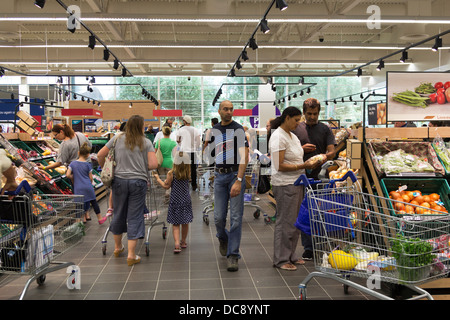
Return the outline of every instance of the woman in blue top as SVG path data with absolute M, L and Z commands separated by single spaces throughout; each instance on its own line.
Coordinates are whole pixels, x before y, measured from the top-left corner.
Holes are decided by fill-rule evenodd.
M 90 220 L 89 211 L 91 204 L 97 216 L 99 224 L 102 224 L 106 221 L 107 217 L 102 217 L 98 203 L 97 203 L 94 189 L 92 185 L 93 178 L 92 171 L 92 167 L 91 163 L 86 161 L 89 157 L 91 149 L 87 143 L 85 143 L 79 147 L 79 158 L 76 160 L 71 162 L 65 175 L 73 181 L 73 190 L 75 195 L 84 195 L 84 211 L 83 222 Z

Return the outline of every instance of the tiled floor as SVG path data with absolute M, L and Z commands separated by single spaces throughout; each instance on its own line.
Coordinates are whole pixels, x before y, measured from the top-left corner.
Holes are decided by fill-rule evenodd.
M 210 217 L 211 225 L 205 224 L 202 219 L 203 204 L 198 192 L 194 192 L 192 196 L 195 216 L 190 228 L 187 248 L 177 255 L 173 253 L 173 240 L 170 226 L 168 225 L 166 240 L 162 236 L 162 226 L 155 226 L 150 233 L 150 254 L 146 257 L 144 241 L 139 241 L 138 253 L 142 258 L 141 263 L 131 267 L 127 266 L 126 256 L 115 258 L 113 254 L 113 236 L 109 233 L 106 254 L 102 253 L 102 239 L 108 224 L 98 225 L 95 218 L 87 224 L 87 232 L 82 242 L 60 257 L 59 260 L 73 262 L 81 268 L 81 290 L 69 290 L 66 285 L 66 269 L 47 274 L 44 285 L 39 286 L 33 281 L 25 296 L 25 300 L 181 300 L 236 300 L 240 299 L 255 300 L 291 300 L 298 299 L 299 293 L 298 286 L 308 273 L 314 271 L 314 262 L 309 262 L 294 272 L 280 270 L 272 266 L 273 238 L 273 224 L 265 224 L 262 214 L 258 220 L 253 217 L 254 208 L 250 207 L 245 208 L 241 250 L 242 258 L 237 272 L 227 272 L 226 267 L 226 259 L 220 255 L 211 212 Z M 352 288 L 345 295 L 341 283 L 327 279 L 313 279 L 307 286 L 307 297 L 311 300 L 372 300 L 371 296 Z M 29 276 L 2 274 L 0 278 L 0 300 L 18 299 Z M 257 204 L 271 217 L 274 213 L 274 209 L 269 203 L 267 196 L 263 195 Z M 106 199 L 100 202 L 103 212 L 106 212 Z M 160 221 L 165 219 L 164 211 L 167 207 L 161 207 L 162 213 Z

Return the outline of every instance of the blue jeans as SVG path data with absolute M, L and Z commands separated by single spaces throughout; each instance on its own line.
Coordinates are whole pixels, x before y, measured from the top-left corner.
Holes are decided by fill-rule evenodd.
M 217 238 L 222 241 L 228 241 L 228 245 L 227 256 L 234 255 L 240 257 L 239 251 L 242 232 L 242 220 L 244 209 L 245 178 L 242 182 L 241 192 L 238 196 L 231 198 L 230 195 L 231 188 L 236 180 L 237 172 L 232 172 L 224 174 L 220 174 L 216 172 L 215 174 L 214 187 L 214 218 L 217 234 Z M 230 210 L 230 230 L 226 230 L 228 207 L 228 203 Z
M 123 233 L 127 233 L 128 239 L 131 240 L 144 238 L 145 234 L 145 222 L 144 218 L 146 194 L 147 190 L 147 181 L 138 179 L 126 179 L 114 178 L 112 185 L 114 212 L 113 218 L 110 225 L 110 230 L 115 236 Z

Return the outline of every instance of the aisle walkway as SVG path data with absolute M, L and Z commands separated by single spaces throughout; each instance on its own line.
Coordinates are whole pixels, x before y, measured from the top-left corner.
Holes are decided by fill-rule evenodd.
M 162 226 L 157 226 L 151 231 L 150 256 L 146 256 L 143 242 L 138 243 L 138 253 L 142 258 L 142 262 L 132 267 L 127 266 L 125 253 L 120 259 L 113 256 L 113 237 L 109 234 L 106 255 L 102 255 L 102 238 L 108 224 L 99 226 L 95 218 L 87 224 L 87 232 L 82 243 L 78 245 L 62 256 L 59 260 L 75 262 L 81 269 L 81 290 L 69 290 L 66 286 L 66 272 L 62 270 L 48 274 L 44 286 L 39 286 L 33 281 L 25 297 L 26 300 L 147 300 L 164 299 L 189 300 L 272 299 L 293 300 L 298 298 L 298 286 L 308 273 L 314 270 L 314 262 L 309 262 L 294 272 L 280 270 L 273 267 L 271 260 L 273 249 L 273 225 L 264 224 L 262 215 L 258 220 L 253 217 L 254 208 L 249 207 L 245 208 L 241 251 L 242 255 L 238 272 L 227 272 L 226 267 L 226 259 L 220 255 L 211 212 L 209 226 L 203 222 L 201 213 L 203 206 L 198 193 L 193 193 L 193 203 L 195 215 L 189 234 L 188 247 L 179 254 L 173 254 L 173 240 L 170 226 L 165 241 L 162 236 Z M 341 285 L 335 281 L 324 279 L 311 280 L 308 286 L 308 299 L 317 300 L 345 299 L 366 300 L 374 298 L 351 288 L 346 295 Z M 0 300 L 18 299 L 29 276 L 0 275 Z M 267 196 L 262 196 L 258 203 L 270 216 L 274 214 L 274 209 L 269 203 Z M 106 199 L 100 203 L 103 212 L 106 212 Z M 166 217 L 162 214 L 161 221 Z

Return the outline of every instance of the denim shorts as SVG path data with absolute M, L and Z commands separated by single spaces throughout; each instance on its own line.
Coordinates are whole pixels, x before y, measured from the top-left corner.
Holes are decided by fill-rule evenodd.
M 145 221 L 144 219 L 145 203 L 147 188 L 147 181 L 138 179 L 134 179 L 130 180 L 126 179 L 114 178 L 112 185 L 112 193 L 114 209 L 114 213 L 110 228 L 111 232 L 115 235 L 126 233 L 129 240 L 140 239 L 144 238 L 145 234 Z

